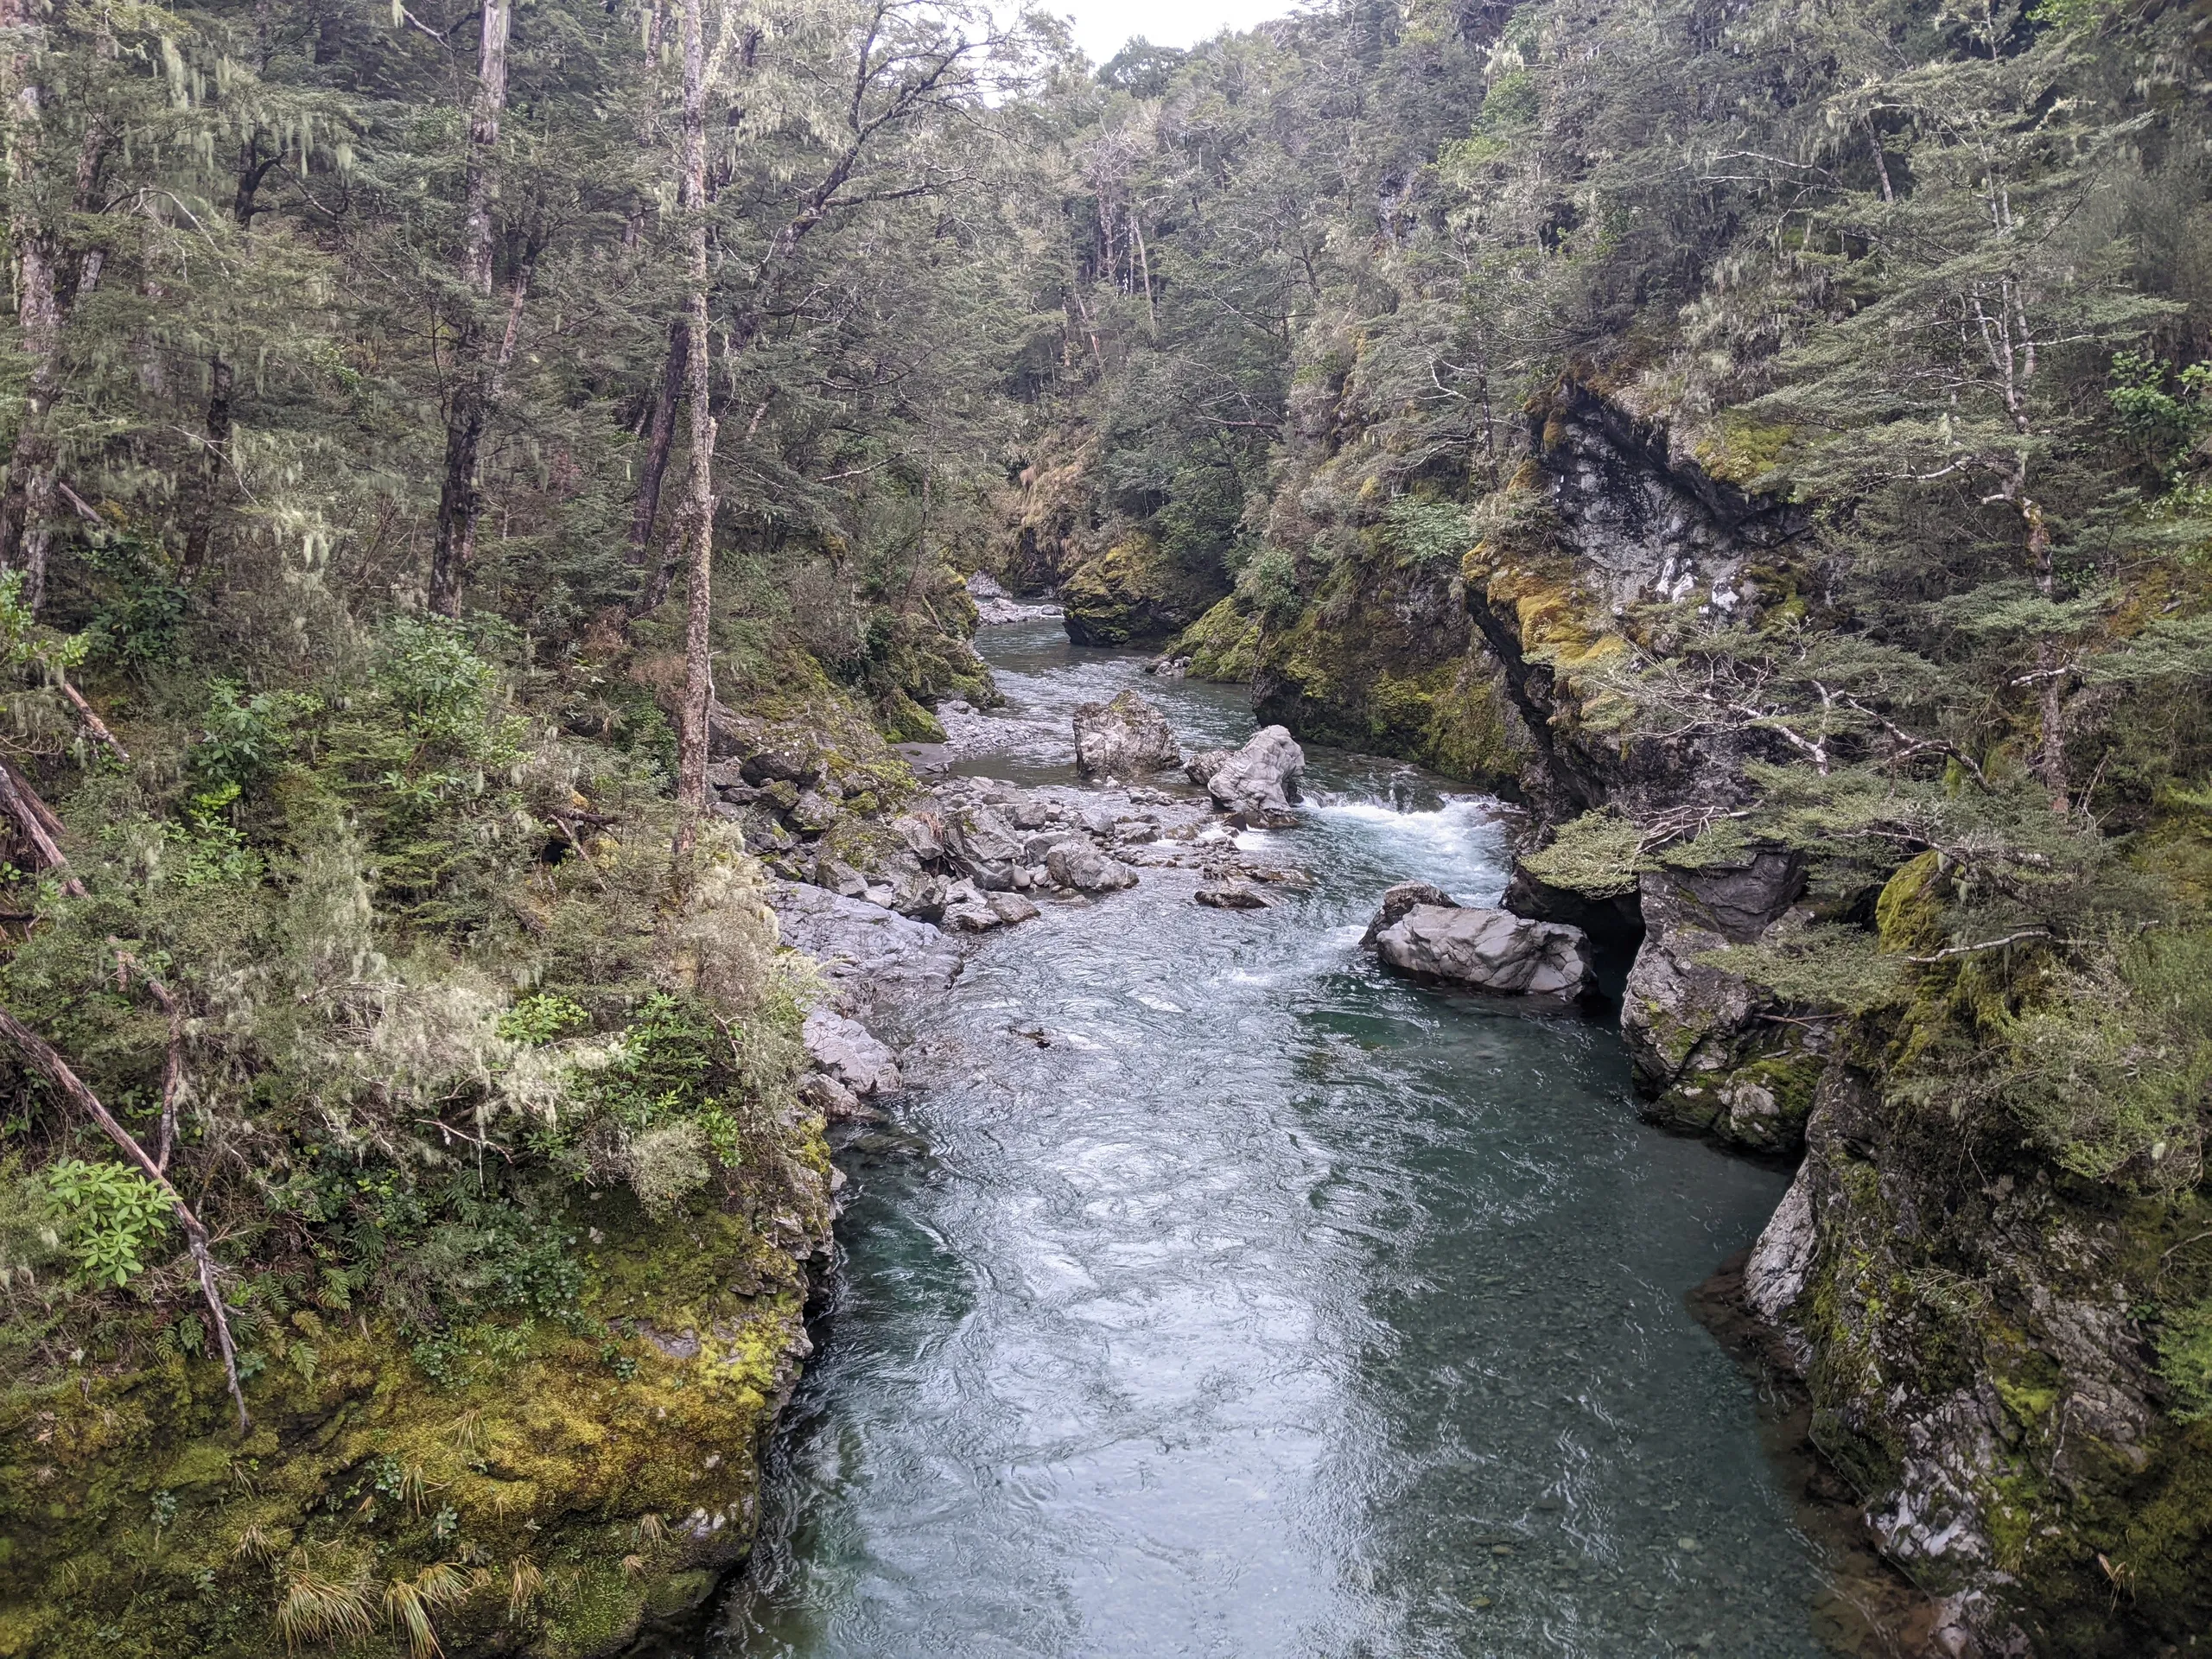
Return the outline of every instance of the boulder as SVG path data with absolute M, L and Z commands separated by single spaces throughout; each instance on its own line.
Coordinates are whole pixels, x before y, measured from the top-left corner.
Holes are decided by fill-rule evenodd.
M 1077 768 L 1083 775 L 1132 778 L 1180 765 L 1182 753 L 1162 710 L 1133 691 L 1124 690 L 1106 703 L 1087 702 L 1077 706 L 1073 716 Z
M 1305 764 L 1302 750 L 1284 727 L 1271 726 L 1262 728 L 1240 749 L 1230 755 L 1205 780 L 1208 791 L 1218 806 L 1247 824 L 1285 825 L 1297 822 L 1288 805 L 1297 798 L 1296 783 Z
M 1593 984 L 1588 941 L 1580 929 L 1531 921 L 1503 910 L 1415 904 L 1376 935 L 1375 948 L 1382 962 L 1402 971 L 1490 993 L 1571 999 L 1583 995 Z
M 916 857 L 925 861 L 935 861 L 944 855 L 944 823 L 938 814 L 926 811 L 894 819 L 890 827 L 904 842 Z
M 947 885 L 942 877 L 924 871 L 918 866 L 901 865 L 895 869 L 887 907 L 905 917 L 934 924 L 943 917 L 947 901 Z
M 806 1051 L 815 1065 L 856 1096 L 898 1092 L 904 1086 L 893 1052 L 855 1021 L 825 1007 L 809 1012 L 803 1024 L 802 1036 Z
M 1215 748 L 1196 752 L 1186 759 L 1184 765 L 1185 774 L 1194 785 L 1205 786 L 1236 752 L 1227 748 Z
M 851 1090 L 829 1073 L 816 1071 L 803 1079 L 797 1090 L 799 1098 L 831 1122 L 865 1122 L 881 1117 L 881 1114 L 863 1105 Z
M 984 895 L 985 901 L 1004 924 L 1012 925 L 1036 918 L 1041 913 L 1036 905 L 1015 893 L 1008 892 L 995 892 Z
M 1753 943 L 1783 921 L 1804 888 L 1804 864 L 1794 855 L 1762 849 L 1732 865 L 1646 870 L 1639 878 L 1639 902 L 1646 932 L 1624 988 L 1620 1023 L 1647 1117 L 1672 1128 L 1708 1133 L 1726 1141 L 1765 1151 L 1787 1152 L 1799 1145 L 1822 1065 L 1826 1039 L 1817 1027 L 1767 1017 L 1784 1010 L 1770 992 L 1700 959 L 1726 945 Z
M 1199 905 L 1215 908 L 1247 910 L 1269 908 L 1274 902 L 1262 892 L 1241 878 L 1234 875 L 1217 875 L 1211 878 L 1196 891 L 1194 898 Z
M 868 882 L 861 874 L 839 860 L 825 854 L 817 858 L 814 877 L 815 884 L 849 898 L 863 898 L 868 891 Z
M 1449 909 L 1457 907 L 1457 901 L 1440 889 L 1424 882 L 1411 881 L 1396 884 L 1385 891 L 1378 913 L 1370 922 L 1358 944 L 1362 950 L 1374 950 L 1378 934 L 1400 920 L 1413 908 L 1422 906 Z
M 825 794 L 813 790 L 802 791 L 786 815 L 787 821 L 801 836 L 810 836 L 821 835 L 835 825 L 843 816 L 842 810 Z
M 1061 613 L 1059 607 L 1052 604 L 1022 603 L 1011 597 L 999 582 L 984 572 L 978 572 L 967 578 L 967 590 L 976 604 L 978 626 L 997 626 L 1048 618 L 1058 618 Z
M 823 776 L 824 768 L 820 755 L 794 745 L 779 745 L 763 748 L 744 759 L 740 768 L 742 782 L 758 786 L 780 781 L 799 785 L 809 785 Z
M 784 942 L 815 958 L 826 977 L 838 981 L 946 984 L 959 972 L 960 958 L 936 926 L 858 899 L 848 898 L 812 885 L 793 882 L 771 884 L 765 896 L 778 917 Z
M 1137 885 L 1136 872 L 1105 855 L 1087 841 L 1069 838 L 1052 846 L 1046 855 L 1046 867 L 1052 881 L 1058 887 L 1086 893 L 1116 891 Z

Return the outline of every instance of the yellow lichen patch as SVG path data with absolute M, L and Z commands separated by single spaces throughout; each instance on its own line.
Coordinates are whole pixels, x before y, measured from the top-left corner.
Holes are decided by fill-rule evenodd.
M 1790 423 L 1762 422 L 1736 410 L 1726 410 L 1691 446 L 1694 457 L 1708 475 L 1746 489 L 1775 487 L 1779 481 L 1773 475 L 1798 429 Z
M 1594 603 L 1576 582 L 1571 565 L 1561 560 L 1539 563 L 1519 563 L 1492 571 L 1484 589 L 1492 609 L 1510 616 L 1524 660 L 1551 668 L 1565 690 L 1579 695 L 1578 676 L 1627 650 L 1627 640 L 1617 631 L 1596 619 Z

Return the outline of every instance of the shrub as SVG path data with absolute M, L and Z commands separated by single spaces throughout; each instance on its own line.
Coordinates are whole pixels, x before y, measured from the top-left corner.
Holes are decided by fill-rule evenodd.
M 47 1189 L 64 1220 L 63 1241 L 78 1269 L 78 1279 L 90 1285 L 124 1286 L 147 1268 L 143 1254 L 171 1223 L 171 1209 L 161 1189 L 137 1172 L 114 1162 L 92 1163 L 69 1157 L 48 1166 L 46 1174 Z

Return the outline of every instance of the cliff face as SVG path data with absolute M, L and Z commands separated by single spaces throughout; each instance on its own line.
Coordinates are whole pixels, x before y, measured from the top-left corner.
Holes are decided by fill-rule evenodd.
M 1592 389 L 1567 383 L 1533 412 L 1529 456 L 1451 582 L 1415 581 L 1383 563 L 1342 563 L 1287 626 L 1268 627 L 1229 604 L 1177 644 L 1195 671 L 1249 674 L 1257 707 L 1305 735 L 1407 755 L 1528 798 L 1540 825 L 1508 900 L 1523 913 L 1576 923 L 1631 957 L 1620 1019 L 1649 1117 L 1762 1154 L 1802 1156 L 1796 1179 L 1745 1274 L 1750 1306 L 1777 1332 L 1813 1402 L 1813 1441 L 1853 1488 L 1876 1548 L 1937 1600 L 1938 1646 L 1948 1653 L 2128 1655 L 2183 1641 L 2212 1624 L 2212 1435 L 2179 1418 L 2150 1323 L 2202 1277 L 2196 1200 L 2147 1200 L 2069 1173 L 2018 1127 L 1967 1133 L 1930 1053 L 1996 1041 L 2019 1006 L 1975 958 L 1943 958 L 1924 919 L 1940 896 L 1932 852 L 1894 873 L 1798 850 L 1738 828 L 1756 793 L 1746 769 L 1792 758 L 1756 727 L 1631 736 L 1609 708 L 1608 665 L 1666 659 L 1688 620 L 1748 623 L 1801 614 L 1815 575 L 1801 563 L 1804 512 L 1738 489 L 1725 453 L 1692 458 Z M 1857 1000 L 1775 988 L 1735 969 L 1749 951 L 1785 952 L 1833 933 L 1866 939 L 1878 924 L 1889 989 Z M 1455 729 L 1495 734 L 1454 748 L 1433 734 Z

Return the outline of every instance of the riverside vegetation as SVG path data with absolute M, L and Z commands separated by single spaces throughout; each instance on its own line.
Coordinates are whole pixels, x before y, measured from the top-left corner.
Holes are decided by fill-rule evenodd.
M 610 1652 L 702 1602 L 751 1535 L 760 1440 L 792 1381 L 831 1183 L 799 1034 L 809 972 L 778 946 L 758 851 L 795 876 L 887 868 L 912 777 L 889 743 L 942 739 L 936 704 L 988 699 L 963 573 L 1058 589 L 1077 641 L 1156 645 L 1173 671 L 1249 683 L 1262 719 L 1520 797 L 1535 828 L 1508 903 L 1631 953 L 1621 1019 L 1655 1116 L 1798 1165 L 1743 1290 L 1810 1401 L 1813 1437 L 1954 1653 L 2178 1651 L 2212 1627 L 2212 1224 L 2202 1145 L 2212 1076 L 2212 369 L 2203 14 L 2156 2 L 1350 1 L 1179 54 L 1136 42 L 1093 74 L 1051 24 L 909 0 L 404 5 L 3 0 L 6 232 L 17 334 L 1 368 L 0 642 L 7 677 L 0 1218 L 0 1653 Z

